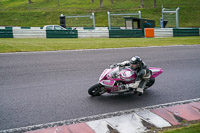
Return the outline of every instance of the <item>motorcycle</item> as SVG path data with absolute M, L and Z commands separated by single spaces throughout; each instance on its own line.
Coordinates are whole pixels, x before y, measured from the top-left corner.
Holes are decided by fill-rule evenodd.
M 132 89 L 128 88 L 129 89 L 125 89 L 121 86 L 123 86 L 126 84 L 134 83 L 136 78 L 136 73 L 129 67 L 131 66 L 126 66 L 122 67 L 116 64 L 112 65 L 111 65 L 109 69 L 105 69 L 101 75 L 100 75 L 98 83 L 92 86 L 88 89 L 88 94 L 92 96 L 99 96 L 107 92 L 107 93 L 114 94 L 122 94 L 127 93 L 136 92 L 136 89 Z M 155 78 L 160 75 L 163 71 L 161 68 L 151 67 L 149 67 L 149 68 L 152 73 L 152 75 L 148 81 L 144 89 L 145 90 L 152 86 L 155 82 Z

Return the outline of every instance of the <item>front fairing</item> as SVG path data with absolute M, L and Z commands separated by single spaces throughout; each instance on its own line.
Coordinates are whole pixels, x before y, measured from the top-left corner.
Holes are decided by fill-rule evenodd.
M 115 80 L 116 81 L 121 80 L 119 76 L 118 75 L 119 71 L 119 67 L 115 67 L 117 68 L 109 69 L 105 69 L 101 75 L 99 79 L 99 82 L 103 80 Z
M 105 69 L 102 74 L 101 74 L 99 78 L 99 82 L 104 79 L 106 79 L 106 75 L 112 70 L 110 69 Z
M 131 83 L 135 80 L 136 76 L 134 72 L 135 71 L 133 71 L 128 67 L 123 68 L 118 66 L 119 67 L 117 67 L 110 69 L 105 69 L 101 75 L 99 79 L 99 83 L 100 83 L 105 86 L 109 86 L 111 87 L 116 83 L 114 82 L 120 81 L 126 83 Z
M 99 83 L 106 87 L 113 87 L 116 81 L 112 80 L 101 80 Z
M 112 69 L 105 69 L 101 75 L 99 79 L 99 83 L 108 88 L 111 87 L 113 87 L 115 85 L 116 81 L 122 80 L 118 77 L 120 76 L 117 76 L 119 71 L 119 67 L 116 67 Z

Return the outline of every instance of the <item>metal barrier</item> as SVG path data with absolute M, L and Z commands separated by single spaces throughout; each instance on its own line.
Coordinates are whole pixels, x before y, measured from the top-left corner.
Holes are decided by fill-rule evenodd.
M 21 27 L 1 27 L 0 25 L 0 38 L 94 38 L 129 38 L 142 37 L 147 36 L 147 35 L 146 31 L 144 34 L 144 30 L 140 29 L 114 29 L 109 30 L 108 27 L 97 27 L 94 29 L 85 29 L 82 27 L 76 27 L 76 30 L 72 29 L 66 30 L 45 30 L 40 28 L 42 27 L 25 27 L 27 28 Z M 151 30 L 152 35 L 149 37 L 175 37 L 194 36 L 200 36 L 200 28 L 152 28 L 153 31 L 154 29 L 154 36 L 152 31 Z
M 163 8 L 162 11 L 161 26 L 161 28 L 165 28 L 164 23 L 166 19 L 167 21 L 166 16 L 165 14 L 167 13 L 168 14 L 174 14 L 175 12 L 176 18 L 176 28 L 179 28 L 179 18 L 178 13 L 180 8 L 178 6 L 178 9 L 177 7 L 175 11 L 174 11 L 170 9 L 167 9 Z
M 87 15 L 79 16 L 66 16 L 66 18 L 88 18 L 88 16 L 91 20 L 92 18 L 93 27 L 95 30 L 95 14 L 93 12 L 91 15 Z

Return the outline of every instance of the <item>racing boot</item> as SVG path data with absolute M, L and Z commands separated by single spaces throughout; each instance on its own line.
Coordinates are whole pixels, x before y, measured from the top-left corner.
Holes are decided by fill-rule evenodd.
M 144 91 L 143 90 L 145 89 L 141 88 L 137 88 L 136 90 L 138 95 L 141 96 L 142 95 Z
M 134 89 L 138 88 L 140 81 L 135 81 L 137 82 L 128 84 L 128 86 L 130 90 L 134 90 Z
M 136 90 L 139 96 L 141 96 L 143 94 L 145 86 L 146 86 L 147 80 L 145 80 L 143 79 L 139 84 L 138 88 Z

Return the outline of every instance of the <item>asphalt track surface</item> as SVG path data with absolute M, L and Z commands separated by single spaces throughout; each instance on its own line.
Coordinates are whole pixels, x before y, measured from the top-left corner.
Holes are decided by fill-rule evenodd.
M 33 125 L 71 119 L 112 112 L 160 104 L 191 99 L 200 98 L 200 45 L 194 45 L 192 46 L 181 46 L 159 47 L 137 48 L 110 49 L 94 50 L 61 51 L 55 52 L 41 52 L 0 54 L 0 130 L 23 127 Z M 160 67 L 164 70 L 163 74 L 156 78 L 156 83 L 140 97 L 132 94 L 122 95 L 111 95 L 107 94 L 97 97 L 90 97 L 87 92 L 88 88 L 97 82 L 101 72 L 111 64 L 127 60 L 136 55 L 140 56 L 145 61 L 148 66 L 155 67 Z

